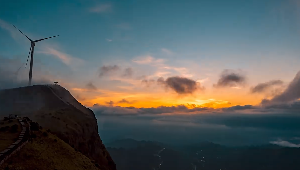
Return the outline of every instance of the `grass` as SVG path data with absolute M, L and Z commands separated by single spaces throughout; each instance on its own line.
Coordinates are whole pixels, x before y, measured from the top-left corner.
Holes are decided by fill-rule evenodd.
M 21 124 L 19 123 L 17 119 L 13 119 L 11 122 L 2 120 L 0 122 L 0 128 L 8 126 L 10 127 L 16 124 L 18 125 L 18 131 L 15 133 L 10 132 L 10 129 L 9 129 L 5 131 L 0 131 L 0 152 L 2 151 L 8 147 L 14 142 L 16 141 L 20 133 L 22 128 L 21 129 Z
M 11 170 L 32 170 L 36 169 L 51 170 L 81 170 L 85 169 L 92 170 L 100 170 L 95 163 L 81 153 L 75 150 L 69 145 L 60 139 L 56 136 L 50 133 L 43 129 L 39 131 L 34 132 L 37 136 L 32 142 L 28 142 L 22 149 L 13 156 L 6 161 L 0 168 L 3 169 L 7 167 Z

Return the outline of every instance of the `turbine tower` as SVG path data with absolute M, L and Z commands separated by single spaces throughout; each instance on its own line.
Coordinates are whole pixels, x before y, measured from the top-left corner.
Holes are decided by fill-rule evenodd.
M 19 32 L 25 36 L 31 43 L 30 52 L 28 53 L 31 55 L 30 64 L 29 77 L 29 81 L 28 85 L 31 86 L 32 74 L 33 62 L 33 58 L 35 43 L 40 41 L 56 37 L 57 36 L 52 36 L 47 38 L 37 39 L 39 40 L 33 40 L 31 39 L 26 35 L 14 25 L 13 26 L 18 30 L 19 30 Z M 29 56 L 28 54 L 28 56 L 27 61 L 28 63 Z M 56 35 L 58 36 L 60 35 Z M 27 67 L 27 63 L 26 64 Z

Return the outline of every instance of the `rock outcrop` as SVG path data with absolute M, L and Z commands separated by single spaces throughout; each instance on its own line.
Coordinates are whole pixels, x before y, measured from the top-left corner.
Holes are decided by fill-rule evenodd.
M 91 159 L 95 160 L 99 164 L 101 169 L 106 170 L 116 170 L 116 166 L 114 162 L 103 144 L 98 133 L 98 129 L 97 120 L 93 112 L 89 109 L 82 105 L 72 96 L 68 90 L 58 85 L 42 86 L 44 85 L 36 85 L 38 86 L 33 86 L 2 90 L 0 92 L 0 116 L 5 116 L 9 114 L 16 114 L 22 116 L 27 116 L 34 121 L 38 122 L 43 128 L 49 129 L 60 138 L 73 147 Z

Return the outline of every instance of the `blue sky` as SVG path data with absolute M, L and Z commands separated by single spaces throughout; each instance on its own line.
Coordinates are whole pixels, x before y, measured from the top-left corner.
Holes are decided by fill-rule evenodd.
M 300 41 L 299 36 L 299 2 L 292 0 L 196 0 L 154 0 L 150 1 L 142 0 L 130 0 L 122 1 L 118 0 L 104 1 L 93 0 L 85 1 L 81 0 L 25 1 L 12 0 L 3 2 L 0 8 L 0 55 L 5 58 L 18 58 L 21 63 L 26 61 L 26 56 L 29 49 L 29 42 L 11 26 L 12 23 L 33 39 L 37 39 L 59 34 L 60 37 L 39 43 L 36 45 L 34 75 L 42 78 L 45 71 L 53 79 L 59 80 L 62 84 L 70 88 L 84 88 L 89 81 L 96 87 L 110 91 L 126 93 L 120 86 L 130 86 L 132 91 L 146 91 L 138 85 L 140 81 L 135 80 L 142 76 L 150 78 L 177 76 L 187 77 L 200 82 L 208 89 L 206 99 L 211 98 L 215 99 L 213 86 L 218 80 L 220 75 L 224 69 L 241 70 L 248 76 L 248 88 L 259 83 L 275 79 L 279 79 L 287 83 L 291 81 L 299 70 L 300 61 L 299 50 Z M 117 65 L 122 68 L 132 68 L 135 74 L 132 80 L 124 80 L 113 76 L 99 79 L 97 70 L 104 65 Z M 97 96 L 91 96 L 89 100 L 96 100 Z M 26 74 L 19 76 L 27 79 Z M 27 72 L 23 68 L 19 72 Z M 245 89 L 241 95 L 247 94 Z M 142 60 L 147 62 L 136 62 Z
M 11 25 L 14 24 L 32 39 L 38 39 L 59 34 L 57 38 L 37 43 L 34 57 L 33 80 L 36 84 L 57 81 L 69 90 L 75 98 L 85 105 L 92 108 L 99 119 L 99 132 L 106 141 L 120 137 L 130 137 L 131 132 L 139 127 L 140 131 L 135 131 L 139 139 L 160 139 L 168 143 L 167 139 L 188 139 L 200 134 L 215 142 L 234 143 L 263 143 L 279 140 L 299 139 L 299 128 L 294 122 L 299 119 L 300 81 L 300 1 L 294 0 L 128 0 L 112 0 L 108 1 L 92 0 L 65 0 L 37 1 L 10 0 L 0 3 L 0 89 L 27 85 L 28 68 L 22 67 L 16 75 L 17 70 L 26 60 L 31 43 Z M 177 129 L 182 133 L 178 136 Z M 150 138 L 143 134 L 150 134 Z M 291 129 L 287 132 L 289 124 Z M 172 132 L 170 127 L 176 130 Z

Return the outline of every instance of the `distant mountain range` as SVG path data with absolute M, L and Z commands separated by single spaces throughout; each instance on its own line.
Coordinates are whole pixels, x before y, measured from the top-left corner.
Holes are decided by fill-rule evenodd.
M 296 162 L 300 156 L 300 148 L 287 148 L 276 145 L 270 144 L 255 146 L 233 147 L 229 147 L 209 142 L 202 142 L 177 147 L 153 141 L 139 141 L 132 139 L 125 139 L 123 140 L 119 140 L 106 144 L 108 150 L 116 164 L 118 170 L 141 170 L 139 169 L 148 170 L 192 170 L 196 169 L 201 170 L 261 170 L 300 170 L 300 165 Z M 158 157 L 157 153 L 161 151 Z

